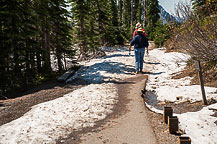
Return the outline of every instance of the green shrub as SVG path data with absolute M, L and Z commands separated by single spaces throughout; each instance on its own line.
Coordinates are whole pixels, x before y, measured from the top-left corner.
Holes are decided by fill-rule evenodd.
M 157 47 L 159 47 L 163 46 L 164 42 L 170 37 L 169 29 L 169 25 L 167 24 L 162 24 L 162 22 L 160 21 L 158 21 L 153 33 L 153 39 Z

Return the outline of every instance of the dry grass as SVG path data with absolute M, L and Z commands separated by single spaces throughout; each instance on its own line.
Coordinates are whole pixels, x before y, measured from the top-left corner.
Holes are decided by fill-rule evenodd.
M 202 64 L 203 78 L 205 86 L 216 87 L 217 89 L 217 67 L 212 68 L 207 70 L 204 68 L 206 67 L 205 64 Z M 199 84 L 198 73 L 195 68 L 194 64 L 188 64 L 182 72 L 171 78 L 178 79 L 188 76 L 193 77 L 193 80 L 192 78 L 191 83 L 192 85 Z

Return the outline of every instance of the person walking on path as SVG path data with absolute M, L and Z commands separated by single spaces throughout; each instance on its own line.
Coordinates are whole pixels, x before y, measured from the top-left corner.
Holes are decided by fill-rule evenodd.
M 135 61 L 136 74 L 141 73 L 142 73 L 143 67 L 144 56 L 145 52 L 145 48 L 147 48 L 146 52 L 148 55 L 148 45 L 149 47 L 148 39 L 144 36 L 143 32 L 144 32 L 142 28 L 139 28 L 137 31 L 137 35 L 133 38 L 131 42 L 130 41 L 129 51 L 131 51 L 131 47 L 134 45 Z
M 137 34 L 137 32 L 139 28 L 142 28 L 140 23 L 137 23 L 136 26 L 136 28 L 133 34 L 133 39 Z M 146 34 L 144 30 L 145 29 L 141 29 L 143 30 L 143 35 L 146 36 Z

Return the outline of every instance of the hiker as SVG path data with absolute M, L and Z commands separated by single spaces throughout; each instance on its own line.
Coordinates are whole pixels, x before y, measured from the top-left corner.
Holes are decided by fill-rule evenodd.
M 131 51 L 131 47 L 134 45 L 135 61 L 136 74 L 141 73 L 142 73 L 143 67 L 144 56 L 145 52 L 145 48 L 147 48 L 146 52 L 147 54 L 149 53 L 148 50 L 149 42 L 148 44 L 148 39 L 144 36 L 144 32 L 142 28 L 139 28 L 137 31 L 137 35 L 133 38 L 131 42 L 130 41 L 129 51 Z
M 136 28 L 133 34 L 133 39 L 137 34 L 137 30 L 140 28 L 142 28 L 140 23 L 137 23 L 136 26 Z M 144 30 L 145 29 L 141 29 L 143 30 L 143 35 L 146 36 L 146 34 Z

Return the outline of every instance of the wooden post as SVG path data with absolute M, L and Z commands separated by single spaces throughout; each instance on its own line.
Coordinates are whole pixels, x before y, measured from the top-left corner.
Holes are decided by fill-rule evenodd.
M 200 62 L 198 59 L 196 62 L 196 69 L 198 72 L 199 79 L 201 88 L 202 96 L 204 104 L 205 105 L 207 105 L 208 104 L 206 98 L 204 86 L 204 81 L 203 80 L 201 67 Z
M 191 144 L 191 140 L 190 137 L 182 136 L 180 136 L 178 140 L 178 144 Z
M 168 119 L 168 128 L 170 133 L 176 133 L 178 130 L 178 120 L 177 116 L 169 116 Z
M 168 116 L 172 116 L 173 115 L 173 111 L 172 107 L 164 107 L 163 112 L 163 119 L 166 124 L 168 123 Z

